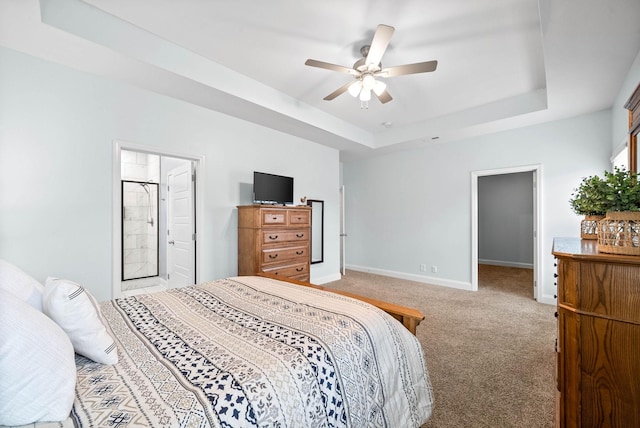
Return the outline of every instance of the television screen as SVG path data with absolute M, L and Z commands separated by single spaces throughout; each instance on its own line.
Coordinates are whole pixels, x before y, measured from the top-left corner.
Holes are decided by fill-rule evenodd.
M 277 175 L 259 172 L 254 172 L 253 191 L 253 197 L 254 203 L 263 204 L 293 204 L 293 178 Z

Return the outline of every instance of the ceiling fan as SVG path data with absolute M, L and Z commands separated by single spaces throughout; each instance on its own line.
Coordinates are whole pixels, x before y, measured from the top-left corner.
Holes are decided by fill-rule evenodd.
M 383 104 L 392 100 L 385 83 L 377 78 L 385 78 L 411 74 L 436 71 L 437 60 L 382 68 L 381 60 L 388 46 L 395 29 L 391 26 L 379 24 L 370 45 L 363 46 L 360 51 L 363 57 L 356 61 L 351 68 L 311 59 L 306 60 L 305 65 L 346 73 L 351 75 L 356 79 L 344 85 L 325 97 L 324 100 L 330 101 L 347 91 L 354 97 L 359 97 L 361 104 L 361 108 L 368 108 L 368 102 L 371 98 L 372 91 Z

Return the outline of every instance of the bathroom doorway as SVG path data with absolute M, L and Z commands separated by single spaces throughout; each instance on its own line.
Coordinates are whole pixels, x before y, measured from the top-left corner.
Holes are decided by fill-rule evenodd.
M 118 203 L 120 210 L 119 222 L 115 221 L 113 226 L 117 226 L 120 244 L 119 264 L 114 271 L 119 281 L 114 281 L 114 297 L 123 297 L 195 284 L 197 276 L 196 253 L 196 185 L 198 160 L 127 147 L 117 149 L 119 156 L 119 194 Z

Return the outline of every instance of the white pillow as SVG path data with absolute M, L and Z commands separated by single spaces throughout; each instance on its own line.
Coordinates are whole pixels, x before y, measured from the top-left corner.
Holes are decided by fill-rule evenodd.
M 75 355 L 71 342 L 63 330 L 45 315 L 5 290 L 0 290 L 0 425 L 14 426 L 32 423 L 39 421 L 61 421 L 68 418 L 74 401 L 76 377 Z
M 116 344 L 107 331 L 102 321 L 101 313 L 96 301 L 88 291 L 76 283 L 66 280 L 49 277 L 45 283 L 43 298 L 43 311 L 61 327 L 68 335 L 76 352 L 99 363 L 108 364 L 116 364 L 118 360 Z
M 0 288 L 9 292 L 32 306 L 39 311 L 42 311 L 42 298 L 43 286 L 36 280 L 16 266 L 4 260 L 0 259 Z

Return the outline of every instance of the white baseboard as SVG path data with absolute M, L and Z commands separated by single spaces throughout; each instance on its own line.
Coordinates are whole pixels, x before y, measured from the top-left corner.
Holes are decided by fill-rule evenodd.
M 392 271 L 374 268 L 352 265 L 347 265 L 347 269 L 374 274 L 413 281 L 426 284 L 435 285 L 464 290 L 471 291 L 471 283 L 434 277 L 420 275 L 410 274 L 402 272 Z
M 552 305 L 557 305 L 557 299 L 551 295 L 545 295 L 547 294 L 543 295 L 541 300 L 538 300 L 539 303 L 547 304 Z
M 317 278 L 315 277 L 311 278 L 310 282 L 315 285 L 320 285 L 339 280 L 343 277 L 341 275 L 338 271 L 337 273 L 329 275 L 327 275 Z
M 533 269 L 533 264 L 531 263 L 512 262 L 508 261 L 503 261 L 483 259 L 478 259 L 478 264 L 482 264 L 489 265 L 509 267 L 529 269 Z

